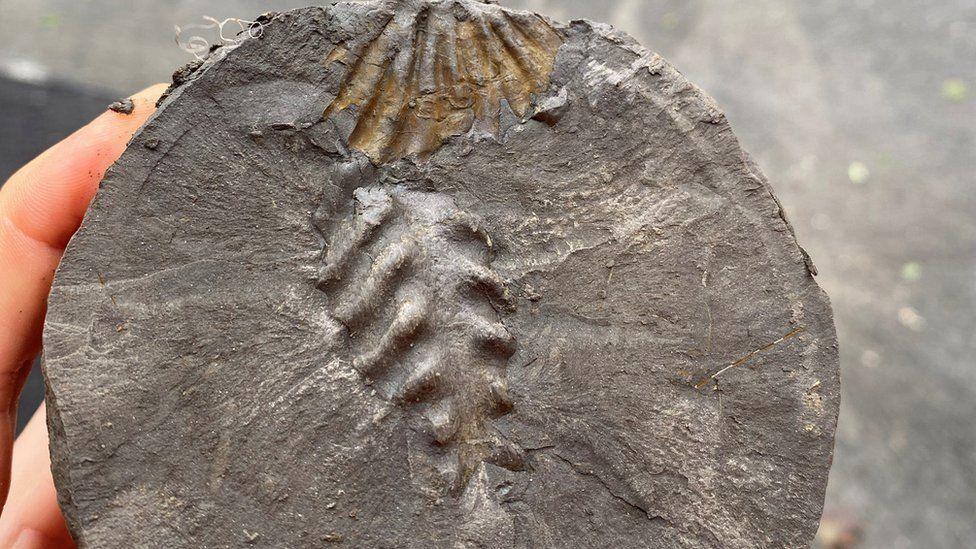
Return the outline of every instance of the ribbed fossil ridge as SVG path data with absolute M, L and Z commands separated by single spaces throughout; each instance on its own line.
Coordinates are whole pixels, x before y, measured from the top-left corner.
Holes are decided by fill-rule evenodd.
M 498 311 L 515 305 L 503 278 L 489 267 L 492 242 L 477 219 L 459 209 L 446 194 L 407 189 L 398 185 L 372 185 L 355 189 L 353 201 L 321 217 L 319 227 L 326 242 L 318 286 L 329 295 L 331 317 L 346 327 L 349 355 L 353 366 L 381 397 L 413 414 L 432 443 L 428 455 L 432 469 L 442 476 L 455 492 L 462 489 L 480 464 L 486 462 L 514 470 L 522 469 L 522 452 L 493 427 L 492 420 L 512 410 L 505 373 L 508 361 L 516 350 L 516 342 L 500 319 Z
M 500 114 L 506 105 L 521 118 L 529 112 L 534 96 L 547 88 L 558 48 L 563 43 L 560 35 L 543 17 L 533 14 L 510 11 L 497 6 L 470 0 L 394 0 L 386 4 L 388 18 L 379 33 L 358 43 L 335 46 L 325 64 L 340 63 L 347 66 L 343 84 L 338 95 L 325 111 L 326 117 L 348 109 L 355 109 L 356 124 L 348 139 L 349 146 L 365 153 L 375 162 L 388 162 L 414 155 L 423 157 L 437 149 L 447 138 L 474 130 L 497 136 Z

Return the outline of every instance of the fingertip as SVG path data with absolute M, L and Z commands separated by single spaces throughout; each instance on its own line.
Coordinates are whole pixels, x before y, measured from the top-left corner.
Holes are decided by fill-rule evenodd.
M 123 109 L 113 109 L 111 105 L 100 118 L 105 118 L 123 126 L 128 127 L 135 123 L 141 125 L 155 110 L 158 99 L 165 91 L 169 85 L 160 83 L 144 89 L 128 97 L 128 99 L 132 101 L 133 107 L 131 111 L 127 111 Z
M 164 83 L 156 83 L 133 95 L 133 98 L 138 98 L 149 102 L 153 104 L 157 101 L 170 86 L 170 84 Z
M 24 543 L 41 541 L 44 548 L 70 547 L 74 545 L 58 504 L 56 491 L 50 467 L 45 407 L 41 406 L 31 419 L 14 444 L 14 454 L 9 496 L 4 511 L 0 517 L 0 547 L 10 547 L 22 538 Z
M 139 97 L 153 102 L 157 101 L 162 94 L 169 88 L 170 84 L 166 83 L 156 83 L 133 95 L 134 98 Z
M 63 248 L 78 227 L 106 171 L 122 154 L 132 136 L 155 111 L 155 102 L 166 89 L 166 84 L 157 84 L 130 96 L 134 107 L 127 113 L 108 110 L 90 123 L 46 151 L 13 175 L 0 191 L 0 215 L 6 216 L 23 232 L 32 238 L 56 248 Z
M 156 102 L 168 87 L 164 84 L 156 84 L 132 95 L 128 99 L 132 101 L 132 110 L 115 110 L 110 107 L 93 121 L 44 153 L 44 156 L 66 152 L 80 152 L 85 150 L 85 144 L 91 144 L 96 146 L 87 148 L 95 167 L 100 167 L 102 173 L 121 155 L 132 136 L 156 110 Z M 67 151 L 61 149 L 75 149 Z M 80 140 L 79 135 L 85 138 Z
M 12 544 L 11 549 L 45 549 L 55 546 L 52 540 L 38 531 L 33 529 L 23 529 Z

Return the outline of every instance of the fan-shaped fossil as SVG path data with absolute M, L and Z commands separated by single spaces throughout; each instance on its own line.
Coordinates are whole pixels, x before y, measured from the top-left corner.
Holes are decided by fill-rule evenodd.
M 351 146 L 365 152 L 375 161 L 386 162 L 412 155 L 431 153 L 448 137 L 474 130 L 491 134 L 498 133 L 498 117 L 503 108 L 509 108 L 518 116 L 526 115 L 534 97 L 547 88 L 561 37 L 545 18 L 538 15 L 509 11 L 495 5 L 468 0 L 429 2 L 414 0 L 395 0 L 384 4 L 386 20 L 377 34 L 371 34 L 334 49 L 325 61 L 348 66 L 339 95 L 326 110 L 326 116 L 348 109 L 355 109 L 356 123 L 348 142 Z

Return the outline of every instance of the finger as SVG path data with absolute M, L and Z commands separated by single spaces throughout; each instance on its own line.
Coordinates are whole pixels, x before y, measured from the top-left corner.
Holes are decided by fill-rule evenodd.
M 0 318 L 4 319 L 0 327 L 0 508 L 8 493 L 10 457 L 19 392 L 41 343 L 41 330 L 51 281 L 65 245 L 78 226 L 105 170 L 118 158 L 131 136 L 154 110 L 154 102 L 163 90 L 163 86 L 155 86 L 133 96 L 134 110 L 128 115 L 109 111 L 47 151 L 14 174 L 0 190 Z
M 132 96 L 134 110 L 129 115 L 108 110 L 86 126 L 46 151 L 15 173 L 3 188 L 3 199 L 0 206 L 10 221 L 33 239 L 56 248 L 63 248 L 78 227 L 104 173 L 121 154 L 132 135 L 155 110 L 155 102 L 166 87 L 160 83 Z
M 75 547 L 58 506 L 54 484 L 51 474 L 45 408 L 43 404 L 34 415 L 14 445 L 11 481 L 11 490 L 7 505 L 0 519 L 0 546 L 16 549 L 54 549 Z

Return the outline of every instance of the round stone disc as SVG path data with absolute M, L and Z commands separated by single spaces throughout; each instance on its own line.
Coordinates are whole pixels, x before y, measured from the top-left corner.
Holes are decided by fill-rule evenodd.
M 56 277 L 45 332 L 45 365 L 53 466 L 62 506 L 73 534 L 84 547 L 272 547 L 483 548 L 808 547 L 817 528 L 830 461 L 839 397 L 838 353 L 829 303 L 764 176 L 741 149 L 722 112 L 668 63 L 608 26 L 582 21 L 567 24 L 473 0 L 402 0 L 341 4 L 263 16 L 240 40 L 177 72 L 172 89 L 105 180 Z

